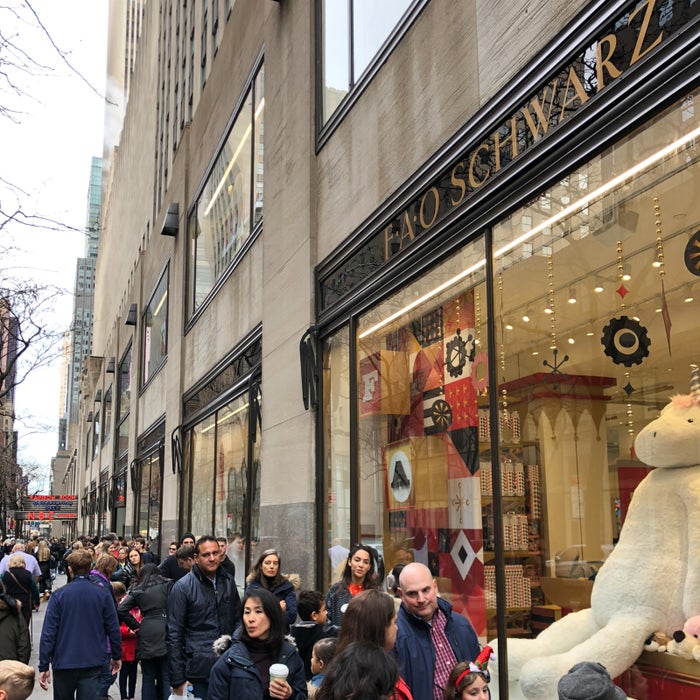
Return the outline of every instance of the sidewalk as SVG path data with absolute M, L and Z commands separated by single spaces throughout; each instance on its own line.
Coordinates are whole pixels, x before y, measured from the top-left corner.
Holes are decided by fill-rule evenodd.
M 39 645 L 44 619 L 44 617 L 48 601 L 42 601 L 39 610 L 32 615 L 32 651 L 29 664 L 36 669 L 36 680 L 34 689 L 32 693 L 29 697 L 29 700 L 52 700 L 53 696 L 53 688 L 50 683 L 48 690 L 44 691 L 39 684 L 39 674 L 38 670 L 39 658 Z M 59 574 L 53 582 L 53 589 L 55 590 L 67 584 L 67 579 L 65 575 Z M 110 688 L 110 696 L 115 699 L 120 697 L 118 677 Z M 141 698 L 141 672 L 139 667 L 135 696 L 136 700 Z

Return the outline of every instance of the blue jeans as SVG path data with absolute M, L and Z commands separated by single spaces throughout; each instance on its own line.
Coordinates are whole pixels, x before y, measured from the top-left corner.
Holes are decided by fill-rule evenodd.
M 168 700 L 170 693 L 167 656 L 141 660 L 142 678 L 142 700 Z
M 98 700 L 100 688 L 100 677 L 102 670 L 101 666 L 96 667 L 69 669 L 53 669 L 53 694 L 54 700 Z
M 111 665 L 111 654 L 107 652 L 102 668 L 99 681 L 100 688 L 99 689 L 99 698 L 107 697 L 109 693 L 109 689 L 118 677 L 118 674 L 112 674 Z

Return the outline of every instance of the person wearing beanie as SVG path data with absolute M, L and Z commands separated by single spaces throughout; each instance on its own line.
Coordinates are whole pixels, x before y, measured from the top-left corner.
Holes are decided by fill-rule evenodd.
M 614 684 L 606 668 L 601 663 L 587 662 L 582 662 L 575 665 L 558 681 L 558 700 L 626 700 L 627 696 L 623 690 Z

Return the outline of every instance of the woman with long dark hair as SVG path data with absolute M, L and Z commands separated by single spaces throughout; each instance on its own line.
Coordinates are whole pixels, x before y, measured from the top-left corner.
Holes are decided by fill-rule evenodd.
M 314 700 L 389 700 L 393 698 L 399 673 L 396 661 L 380 646 L 367 642 L 351 642 L 335 654 L 328 667 L 321 686 L 314 697 Z
M 128 591 L 130 587 L 143 567 L 144 563 L 142 554 L 136 547 L 130 547 L 127 551 L 127 558 L 123 567 L 116 578 L 116 580 L 120 580 L 124 584 Z
M 380 647 L 388 653 L 393 649 L 397 633 L 397 613 L 393 598 L 388 594 L 376 589 L 370 589 L 357 594 L 348 604 L 338 638 L 337 654 L 352 643 L 362 642 Z M 395 700 L 411 700 L 412 696 L 410 690 L 399 674 L 391 697 Z
M 305 700 L 308 696 L 303 662 L 294 644 L 285 639 L 287 626 L 285 616 L 277 598 L 268 590 L 258 588 L 245 595 L 242 606 L 241 625 L 234 634 L 232 639 L 217 640 L 217 649 L 222 649 L 230 640 L 230 646 L 223 653 L 212 669 L 209 677 L 208 700 Z M 270 667 L 274 664 L 284 664 L 289 671 L 286 680 L 270 677 Z
M 353 597 L 364 590 L 375 589 L 379 587 L 375 577 L 374 556 L 375 552 L 371 547 L 357 543 L 350 551 L 343 572 L 341 580 L 331 585 L 326 596 L 326 605 L 328 612 L 328 620 L 331 624 L 340 626 L 344 610 Z
M 296 622 L 297 612 L 297 599 L 293 584 L 281 571 L 281 558 L 279 552 L 274 549 L 268 549 L 262 552 L 255 564 L 252 571 L 247 580 L 246 594 L 262 589 L 272 592 L 278 600 L 286 618 L 289 627 Z
M 167 600 L 174 582 L 163 577 L 156 564 L 150 563 L 142 567 L 126 596 L 122 599 L 118 609 L 119 619 L 131 629 L 138 632 L 137 638 L 136 657 L 141 663 L 142 673 L 142 700 L 167 700 L 170 693 L 166 647 Z M 129 612 L 134 608 L 140 608 L 142 618 L 140 622 Z

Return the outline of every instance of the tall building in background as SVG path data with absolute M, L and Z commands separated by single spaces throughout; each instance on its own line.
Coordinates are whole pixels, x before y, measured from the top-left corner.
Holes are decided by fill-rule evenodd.
M 85 257 L 77 259 L 74 293 L 74 303 L 72 325 L 71 359 L 69 377 L 69 423 L 77 422 L 78 414 L 79 388 L 80 376 L 85 358 L 90 354 L 92 346 L 92 319 L 94 302 L 95 268 L 99 245 L 99 233 L 101 202 L 102 163 L 100 157 L 93 157 L 88 188 L 88 200 L 86 230 Z
M 17 464 L 17 434 L 14 428 L 15 413 L 14 408 L 14 399 L 16 380 L 17 343 L 19 328 L 19 323 L 6 299 L 0 297 L 0 533 L 6 534 L 12 526 L 11 521 L 18 493 L 20 471 Z

